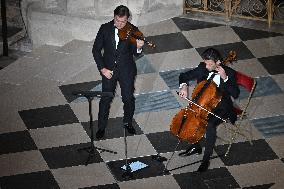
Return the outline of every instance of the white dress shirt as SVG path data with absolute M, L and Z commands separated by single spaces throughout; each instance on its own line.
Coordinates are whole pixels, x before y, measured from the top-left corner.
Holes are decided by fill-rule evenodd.
M 213 76 L 213 81 L 217 86 L 218 87 L 219 87 L 221 79 L 221 76 L 219 74 L 215 74 L 214 78 Z M 214 72 L 210 72 L 207 78 L 207 81 L 209 79 Z M 186 83 L 182 83 L 182 85 L 181 83 L 179 88 L 182 88 L 184 84 L 185 85 L 188 85 Z M 227 78 L 224 80 L 222 81 L 227 82 L 228 80 L 228 75 Z
M 119 29 L 115 28 L 115 36 L 116 48 L 116 50 L 119 42 L 118 30 Z M 142 49 L 137 49 L 137 53 L 141 53 L 142 51 Z
M 115 36 L 116 48 L 116 50 L 119 42 L 118 30 L 119 29 L 115 28 Z

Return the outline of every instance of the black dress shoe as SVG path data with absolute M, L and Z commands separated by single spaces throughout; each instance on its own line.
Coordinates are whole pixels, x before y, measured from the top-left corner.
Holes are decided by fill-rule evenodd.
M 125 123 L 124 126 L 127 130 L 129 134 L 136 134 L 136 131 L 132 125 Z
M 96 133 L 96 137 L 97 139 L 101 139 L 104 135 L 105 133 L 105 129 L 99 129 Z
M 197 171 L 199 172 L 203 172 L 207 171 L 210 164 L 210 162 L 208 161 L 202 161 L 202 162 Z
M 191 147 L 185 151 L 178 154 L 180 156 L 184 156 L 182 157 L 189 156 L 195 154 L 201 154 L 202 152 L 202 148 L 195 147 Z

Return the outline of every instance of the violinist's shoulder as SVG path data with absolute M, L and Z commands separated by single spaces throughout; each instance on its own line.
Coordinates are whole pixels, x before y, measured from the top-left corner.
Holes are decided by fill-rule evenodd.
M 206 68 L 206 66 L 205 62 L 200 62 L 198 66 L 196 67 L 202 68 Z
M 114 25 L 114 20 L 111 20 L 111 21 L 104 23 L 100 26 L 103 28 L 108 27 L 113 27 Z

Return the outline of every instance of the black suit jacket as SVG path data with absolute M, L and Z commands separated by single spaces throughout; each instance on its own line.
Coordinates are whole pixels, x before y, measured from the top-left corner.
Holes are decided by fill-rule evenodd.
M 137 69 L 134 60 L 133 55 L 138 56 L 136 45 L 129 42 L 129 40 L 120 40 L 116 49 L 114 20 L 109 22 L 102 25 L 101 26 L 97 34 L 93 47 L 92 52 L 99 71 L 103 68 L 106 68 L 110 70 L 113 70 L 116 64 L 121 76 L 125 77 L 126 80 L 130 76 L 135 76 L 137 73 Z
M 225 83 L 221 78 L 220 80 L 220 84 L 218 88 L 218 89 L 222 95 L 222 99 L 221 101 L 215 109 L 214 112 L 215 113 L 221 116 L 223 116 L 223 118 L 229 118 L 231 122 L 235 122 L 237 118 L 237 116 L 233 110 L 233 103 L 231 97 L 231 96 L 234 98 L 238 98 L 240 91 L 238 86 L 236 82 L 235 72 L 236 71 L 224 65 L 222 65 L 228 77 L 228 79 Z M 181 73 L 179 77 L 179 83 L 187 83 L 192 80 L 197 80 L 197 83 L 201 82 L 202 80 L 206 80 L 209 74 L 209 72 L 206 68 L 206 67 L 205 63 L 200 63 L 197 67 L 184 73 Z

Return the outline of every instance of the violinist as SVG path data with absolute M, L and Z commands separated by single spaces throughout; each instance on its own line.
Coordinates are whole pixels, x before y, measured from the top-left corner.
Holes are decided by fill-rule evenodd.
M 144 40 L 136 40 L 136 44 L 130 43 L 130 41 L 125 39 L 120 39 L 118 33 L 128 23 L 128 19 L 130 15 L 130 11 L 126 6 L 120 5 L 114 11 L 114 19 L 108 23 L 102 24 L 98 32 L 93 46 L 92 53 L 98 69 L 102 77 L 102 92 L 110 92 L 114 93 L 116 88 L 117 82 L 120 84 L 122 97 L 124 114 L 123 121 L 125 127 L 129 133 L 134 134 L 136 132 L 132 124 L 132 120 L 135 108 L 134 87 L 134 83 L 137 72 L 137 69 L 132 55 L 138 56 L 142 52 L 142 48 L 144 44 Z M 110 107 L 113 97 L 102 96 L 99 103 L 98 124 L 98 130 L 95 137 L 99 139 L 104 136 L 109 114 Z
M 237 98 L 240 92 L 240 91 L 236 82 L 235 74 L 234 70 L 222 64 L 221 59 L 220 53 L 215 49 L 209 48 L 202 53 L 202 57 L 204 61 L 198 65 L 198 67 L 184 73 L 181 73 L 179 77 L 180 88 L 179 95 L 182 97 L 188 97 L 188 82 L 192 80 L 197 80 L 197 84 L 202 81 L 211 79 L 217 86 L 217 91 L 222 95 L 221 100 L 218 104 L 213 111 L 214 114 L 224 119 L 229 119 L 233 123 L 236 121 L 237 117 L 236 113 L 233 110 L 233 103 L 231 97 Z M 199 172 L 203 172 L 207 170 L 209 166 L 210 162 L 210 156 L 212 155 L 214 146 L 216 141 L 216 127 L 224 121 L 210 114 L 209 113 L 206 131 L 205 149 L 203 157 L 202 162 L 197 171 Z M 195 154 L 202 154 L 202 148 L 199 140 L 197 143 L 191 144 L 189 148 L 185 151 L 180 153 L 179 156 L 189 156 Z

